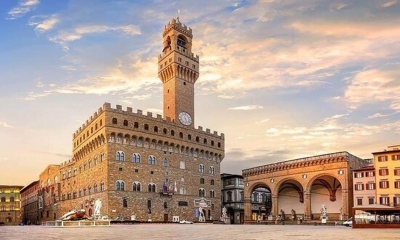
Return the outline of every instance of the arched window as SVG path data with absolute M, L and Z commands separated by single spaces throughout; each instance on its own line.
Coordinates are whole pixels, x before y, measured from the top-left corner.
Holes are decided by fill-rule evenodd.
M 14 200 L 15 202 L 14 197 L 10 197 L 10 202 L 14 202 Z
M 163 130 L 164 135 L 165 134 L 167 134 L 167 129 L 165 127 Z
M 6 198 L 5 197 L 1 197 L 1 202 L 5 202 L 6 200 Z
M 232 193 L 233 192 L 229 191 L 227 193 L 227 201 L 230 202 L 232 201 Z
M 174 136 L 175 135 L 174 130 L 171 130 L 171 136 Z
M 183 36 L 179 36 L 177 40 L 177 45 L 181 47 L 186 48 L 186 41 L 184 37 Z
M 154 132 L 158 132 L 158 127 L 156 126 L 154 126 Z
M 140 154 L 138 153 L 134 153 L 132 157 L 132 162 L 136 163 L 140 163 Z
M 208 139 L 204 138 L 203 143 L 206 144 L 207 144 L 207 140 Z
M 134 122 L 134 128 L 139 128 L 139 123 L 138 122 Z
M 117 182 L 116 180 L 116 190 L 123 191 L 124 191 L 124 185 L 125 185 L 123 181 L 122 180 L 118 180 Z
M 104 185 L 104 184 L 102 181 L 100 184 L 100 191 L 104 191 L 105 190 Z
M 196 142 L 199 142 L 199 138 L 200 137 L 196 136 Z
M 149 130 L 149 125 L 147 124 L 145 124 L 144 127 L 145 130 Z
M 204 184 L 205 182 L 204 178 L 200 178 L 200 184 Z
M 123 124 L 124 126 L 128 126 L 128 121 L 126 120 L 124 120 Z
M 155 165 L 156 163 L 156 158 L 152 155 L 151 154 L 148 158 L 148 164 L 151 165 Z
M 126 208 L 128 207 L 127 199 L 125 197 L 123 200 L 123 207 Z
M 200 164 L 199 167 L 199 172 L 204 173 L 205 168 L 203 164 Z
M 141 189 L 141 184 L 139 182 L 135 182 L 134 181 L 132 190 L 135 191 L 139 191 L 140 193 Z
M 188 134 L 188 140 L 191 140 L 191 136 L 192 135 Z
M 205 197 L 205 192 L 204 188 L 200 188 L 199 191 L 199 196 L 201 197 Z
M 112 121 L 113 124 L 117 124 L 117 118 L 113 118 Z
M 210 190 L 210 197 L 215 197 L 215 191 L 214 190 Z
M 148 186 L 148 192 L 155 192 L 156 191 L 156 187 L 154 183 L 150 183 Z
M 214 146 L 214 142 L 215 141 L 211 140 L 211 145 Z
M 169 159 L 165 158 L 163 160 L 163 166 L 166 167 L 169 165 L 168 160 Z
M 116 154 L 116 160 L 119 161 L 124 161 L 124 152 L 122 151 L 117 151 Z
M 212 166 L 210 166 L 209 169 L 209 173 L 213 175 L 215 174 L 215 168 Z
M 210 185 L 214 185 L 215 183 L 216 182 L 212 179 L 210 182 Z
M 181 138 L 183 138 L 183 133 L 181 131 L 179 134 L 180 139 Z

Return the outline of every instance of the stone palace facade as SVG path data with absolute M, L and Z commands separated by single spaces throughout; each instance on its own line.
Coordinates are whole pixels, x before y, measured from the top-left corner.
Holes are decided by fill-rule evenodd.
M 192 30 L 180 22 L 178 17 L 165 26 L 163 33 L 163 49 L 158 59 L 159 70 L 158 74 L 163 84 L 163 104 L 164 116 L 144 113 L 140 110 L 133 112 L 131 106 L 124 109 L 119 104 L 114 107 L 105 102 L 73 135 L 73 158 L 59 165 L 51 165 L 41 174 L 39 179 L 40 189 L 38 198 L 39 212 L 39 222 L 59 219 L 64 213 L 76 209 L 85 209 L 87 215 L 97 218 L 106 216 L 113 220 L 119 219 L 145 221 L 176 221 L 184 219 L 195 221 L 202 215 L 207 220 L 218 219 L 221 215 L 221 193 L 220 164 L 224 157 L 224 134 L 218 134 L 202 127 L 195 128 L 194 85 L 199 75 L 199 56 L 192 54 Z M 96 200 L 101 203 L 100 213 L 94 209 Z

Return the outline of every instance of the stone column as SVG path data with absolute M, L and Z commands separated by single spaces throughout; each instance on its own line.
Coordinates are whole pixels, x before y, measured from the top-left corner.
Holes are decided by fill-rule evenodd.
M 250 197 L 245 197 L 244 202 L 244 214 L 245 214 L 244 218 L 244 222 L 245 224 L 251 222 L 252 208 L 251 201 L 251 197 L 249 196 Z
M 278 195 L 272 194 L 271 198 L 272 202 L 272 207 L 271 212 L 275 218 L 279 213 L 278 199 Z
M 348 190 L 349 189 L 342 189 L 342 204 L 343 216 L 343 220 L 347 220 L 351 214 L 351 210 L 349 205 Z M 353 205 L 352 203 L 351 206 Z
M 311 213 L 312 215 L 311 208 L 311 193 L 309 192 L 304 192 L 304 220 L 311 220 Z

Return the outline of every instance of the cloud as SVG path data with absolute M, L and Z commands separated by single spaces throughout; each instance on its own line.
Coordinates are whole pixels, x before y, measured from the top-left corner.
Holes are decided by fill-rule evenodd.
M 117 63 L 116 66 L 111 66 L 107 69 L 103 69 L 104 72 L 84 78 L 78 80 L 74 82 L 70 82 L 63 85 L 48 85 L 44 89 L 43 84 L 38 86 L 43 90 L 40 92 L 30 92 L 23 100 L 33 100 L 53 94 L 96 94 L 94 95 L 114 94 L 118 93 L 125 103 L 132 103 L 132 99 L 142 100 L 150 98 L 154 91 L 161 89 L 160 80 L 154 76 L 157 71 L 157 65 L 153 64 L 156 58 L 149 59 L 148 61 L 142 61 L 137 58 L 136 54 L 131 54 L 136 57 L 129 61 L 133 61 L 130 69 L 125 69 Z M 140 94 L 130 97 L 131 93 L 140 92 Z M 125 97 L 124 94 L 129 94 L 129 97 Z
M 119 32 L 128 35 L 140 35 L 141 33 L 140 28 L 136 26 L 132 25 L 124 25 L 111 27 L 106 25 L 88 25 L 86 26 L 82 26 L 69 30 L 63 30 L 59 31 L 56 35 L 49 38 L 50 41 L 57 43 L 63 46 L 64 49 L 68 50 L 67 43 L 81 39 L 84 35 L 104 33 L 111 32 Z
M 0 122 L 0 126 L 3 127 L 7 128 L 11 128 L 13 127 L 6 122 Z
M 343 100 L 349 104 L 351 108 L 356 108 L 360 106 L 377 102 L 388 102 L 390 108 L 396 112 L 400 112 L 400 96 L 398 93 L 400 90 L 400 70 L 393 70 L 385 71 L 378 69 L 368 69 L 370 70 L 361 71 L 356 73 L 353 78 L 349 80 L 349 84 L 345 90 L 344 96 L 338 99 Z
M 54 28 L 56 24 L 60 22 L 60 20 L 56 15 L 53 15 L 49 16 L 37 16 L 31 17 L 28 23 L 28 25 L 33 26 L 35 26 L 35 31 L 40 32 L 45 32 L 50 30 Z
M 261 109 L 264 107 L 257 105 L 248 105 L 246 106 L 241 106 L 237 107 L 229 108 L 229 110 L 242 110 L 246 111 L 249 110 Z
M 397 4 L 397 0 L 390 0 L 386 2 L 381 5 L 383 8 L 386 8 L 394 5 Z
M 368 119 L 380 118 L 389 116 L 392 114 L 387 114 L 375 113 L 375 114 L 368 116 Z
M 40 2 L 39 0 L 27 0 L 23 1 L 20 1 L 17 7 L 12 8 L 8 13 L 8 18 L 6 19 L 15 19 L 19 18 L 23 16 L 27 13 L 33 10 Z

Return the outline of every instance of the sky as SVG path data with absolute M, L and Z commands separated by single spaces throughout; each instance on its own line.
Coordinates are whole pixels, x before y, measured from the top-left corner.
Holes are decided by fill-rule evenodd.
M 40 173 L 50 164 L 60 164 L 72 157 L 72 135 L 84 122 L 106 102 L 126 108 L 130 107 L 162 115 L 162 84 L 157 75 L 157 59 L 162 50 L 162 32 L 165 25 L 178 15 L 181 22 L 193 29 L 193 52 L 200 56 L 200 76 L 195 85 L 195 125 L 225 134 L 225 157 L 221 165 L 221 172 L 239 174 L 244 169 L 276 162 L 341 151 L 346 151 L 361 158 L 372 158 L 372 153 L 400 143 L 400 0 L 394 0 L 187 0 L 67 0 L 63 1 L 43 0 L 0 1 L 0 184 L 26 185 L 38 179 Z

